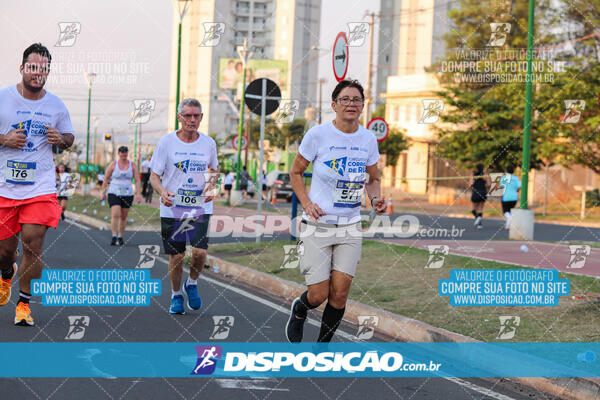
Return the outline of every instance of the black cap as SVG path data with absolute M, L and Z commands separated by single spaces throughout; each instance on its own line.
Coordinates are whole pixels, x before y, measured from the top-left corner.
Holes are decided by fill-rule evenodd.
M 128 147 L 126 146 L 121 146 L 118 148 L 118 152 L 128 152 Z

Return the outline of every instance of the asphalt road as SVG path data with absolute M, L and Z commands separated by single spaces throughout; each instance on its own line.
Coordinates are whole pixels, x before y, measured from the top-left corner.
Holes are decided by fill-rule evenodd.
M 330 379 L 288 378 L 284 379 L 146 378 L 2 378 L 0 382 L 0 399 L 197 399 L 201 398 L 220 399 L 362 399 L 375 397 L 381 399 L 497 399 L 501 400 L 548 399 L 547 395 L 502 379 L 428 379 L 410 378 Z M 0 308 L 0 317 L 2 342 L 64 342 L 69 329 L 68 316 L 89 316 L 90 321 L 81 342 L 209 342 L 213 328 L 212 316 L 233 316 L 236 320 L 225 342 L 285 342 L 284 332 L 288 304 L 265 293 L 230 282 L 207 271 L 203 275 L 199 288 L 204 304 L 200 311 L 188 312 L 182 316 L 172 316 L 168 314 L 170 291 L 166 264 L 158 258 L 151 272 L 152 278 L 162 280 L 163 290 L 161 297 L 154 297 L 149 307 L 48 307 L 40 305 L 38 297 L 32 307 L 36 327 L 15 327 L 12 323 L 17 296 L 14 292 L 9 305 Z M 138 244 L 160 244 L 158 232 L 126 233 L 126 245 L 122 247 L 109 247 L 109 233 L 62 222 L 58 229 L 49 231 L 45 242 L 44 261 L 49 268 L 133 268 L 139 260 Z M 344 323 L 334 340 L 347 341 L 356 333 L 356 327 Z M 319 315 L 315 312 L 305 331 L 305 338 L 317 337 Z M 27 360 L 7 360 L 17 369 L 27 370 Z M 93 359 L 88 368 L 100 368 L 110 376 L 110 366 L 95 365 Z M 372 340 L 382 341 L 387 339 L 376 334 Z M 143 360 L 131 360 L 137 363 L 143 368 Z

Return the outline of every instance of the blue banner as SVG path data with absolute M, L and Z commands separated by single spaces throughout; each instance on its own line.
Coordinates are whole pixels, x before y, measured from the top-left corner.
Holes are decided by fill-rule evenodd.
M 0 377 L 101 377 L 105 378 L 138 377 L 371 377 L 600 377 L 600 362 L 597 357 L 600 352 L 600 343 L 399 343 L 363 342 L 322 344 L 310 343 L 230 343 L 224 342 L 202 343 L 10 343 L 0 343 L 0 350 L 6 360 L 27 359 L 28 368 L 15 368 L 13 363 L 0 363 Z

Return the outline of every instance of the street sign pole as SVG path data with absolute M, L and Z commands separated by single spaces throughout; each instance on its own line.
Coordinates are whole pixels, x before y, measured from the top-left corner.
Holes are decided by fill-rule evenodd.
M 259 154 L 259 170 L 256 175 L 254 184 L 256 188 L 255 192 L 258 193 L 257 208 L 257 214 L 259 218 L 262 212 L 262 175 L 264 159 L 264 147 L 265 125 L 266 116 L 274 112 L 279 106 L 281 98 L 281 92 L 276 83 L 268 79 L 261 78 L 249 83 L 246 96 L 249 109 L 255 114 L 259 114 L 261 118 L 260 127 Z M 256 243 L 261 243 L 261 224 L 257 222 L 257 232 Z
M 254 183 L 256 187 L 255 193 L 258 193 L 257 213 L 259 220 L 262 210 L 262 172 L 264 157 L 264 147 L 265 125 L 265 118 L 267 90 L 267 82 L 264 78 L 262 81 L 261 116 L 260 130 L 259 153 L 259 174 L 260 178 L 257 176 Z M 257 232 L 256 243 L 261 243 L 261 225 L 259 222 L 257 225 Z M 258 184 L 260 179 L 260 187 Z

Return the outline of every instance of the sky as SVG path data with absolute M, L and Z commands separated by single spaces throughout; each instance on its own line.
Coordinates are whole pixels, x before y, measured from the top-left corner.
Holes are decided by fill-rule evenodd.
M 100 1 L 52 0 L 4 1 L 0 6 L 0 36 L 11 40 L 0 40 L 0 51 L 3 61 L 0 65 L 0 88 L 12 85 L 21 80 L 19 69 L 23 50 L 34 42 L 40 42 L 49 48 L 53 57 L 52 70 L 46 88 L 64 101 L 70 113 L 78 142 L 84 143 L 87 130 L 87 110 L 88 88 L 83 72 L 94 70 L 99 72 L 92 85 L 92 115 L 98 120 L 90 122 L 92 136 L 96 125 L 99 141 L 105 133 L 113 132 L 118 143 L 126 143 L 133 134 L 133 126 L 130 122 L 135 99 L 156 99 L 151 121 L 143 125 L 143 139 L 153 143 L 166 132 L 167 126 L 173 5 L 171 0 L 106 0 Z M 319 51 L 319 78 L 327 79 L 323 89 L 323 97 L 328 98 L 335 85 L 331 63 L 331 51 L 335 38 L 340 31 L 348 31 L 348 22 L 366 22 L 365 11 L 379 11 L 379 0 L 324 0 L 322 6 Z M 362 46 L 350 48 L 348 76 L 366 82 L 368 40 Z M 73 44 L 68 39 L 59 43 L 60 23 L 76 22 L 75 29 L 79 31 Z M 323 120 L 333 118 L 328 103 L 323 110 Z M 375 33 L 375 50 L 378 37 Z

